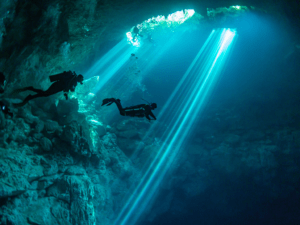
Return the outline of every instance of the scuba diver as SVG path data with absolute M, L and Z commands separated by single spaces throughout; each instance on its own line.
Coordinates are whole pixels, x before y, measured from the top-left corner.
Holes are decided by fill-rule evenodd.
M 151 110 L 153 110 L 158 107 L 156 103 L 142 104 L 134 106 L 123 108 L 120 102 L 120 99 L 110 98 L 106 98 L 108 99 L 104 99 L 102 105 L 100 106 L 106 105 L 108 106 L 114 103 L 116 104 L 122 116 L 141 117 L 146 117 L 149 121 L 152 120 L 156 120 L 156 118 L 152 112 Z M 151 119 L 150 116 L 153 118 L 155 119 Z
M 0 74 L 0 94 L 4 93 L 4 88 L 6 80 L 4 75 L 1 71 Z
M 10 111 L 8 107 L 6 106 L 8 105 L 3 102 L 1 100 L 0 103 L 1 111 L 5 114 L 11 116 L 9 117 L 13 117 L 13 113 L 11 112 Z
M 84 79 L 82 75 L 76 75 L 76 73 L 71 71 L 66 72 L 65 70 L 64 72 L 56 75 L 49 76 L 51 82 L 55 82 L 45 91 L 44 91 L 40 89 L 36 89 L 31 86 L 16 90 L 12 93 L 14 94 L 29 90 L 38 93 L 34 95 L 28 95 L 24 100 L 22 103 L 17 103 L 13 104 L 14 106 L 19 107 L 23 106 L 29 101 L 36 98 L 41 97 L 47 97 L 62 91 L 65 92 L 64 95 L 67 101 L 68 99 L 68 93 L 69 91 L 74 92 L 77 85 L 77 83 L 79 83 L 83 84 L 83 79 Z

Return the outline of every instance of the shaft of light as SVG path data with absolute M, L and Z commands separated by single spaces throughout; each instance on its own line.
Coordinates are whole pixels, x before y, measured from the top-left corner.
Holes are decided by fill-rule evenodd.
M 128 46 L 125 40 L 122 40 L 116 45 L 108 52 L 95 63 L 86 73 L 88 78 L 98 75 L 99 75 L 99 71 L 101 72 L 106 65 L 112 60 L 121 52 Z
M 201 55 L 208 43 L 212 36 L 215 31 L 212 31 L 209 37 L 193 61 L 191 65 L 186 72 L 169 99 L 162 110 L 159 116 L 166 113 L 165 112 L 166 110 L 171 103 L 171 100 L 173 100 L 175 96 L 178 92 L 186 79 L 191 70 L 191 68 L 193 68 L 195 64 Z M 121 222 L 119 221 L 124 212 L 124 211 L 128 209 L 128 205 L 131 204 L 135 197 L 135 196 L 147 178 L 147 177 L 149 174 L 154 165 L 159 158 L 161 154 L 157 154 L 154 160 L 153 160 L 138 186 L 134 191 L 129 199 L 125 205 L 120 213 L 119 218 L 118 216 L 117 222 Z M 149 134 L 153 132 L 156 127 L 155 125 L 153 126 L 151 126 L 150 130 L 146 134 L 144 139 L 146 139 Z
M 170 167 L 180 149 L 181 149 L 190 132 L 197 117 L 207 102 L 214 87 L 219 78 L 235 36 L 235 32 L 224 29 L 221 31 L 213 31 L 210 35 L 206 42 L 199 52 L 161 112 L 159 117 L 170 114 L 166 117 L 166 121 L 170 124 L 170 128 L 163 136 L 164 143 L 161 147 L 156 156 L 135 190 L 123 208 L 114 224 L 135 224 L 147 207 L 157 190 L 164 176 Z
M 110 79 L 114 77 L 118 71 L 122 68 L 125 70 L 130 65 L 129 60 L 130 62 L 131 53 L 136 53 L 138 56 L 138 64 L 140 69 L 144 75 L 153 67 L 162 56 L 164 52 L 168 50 L 178 39 L 179 34 L 175 36 L 169 40 L 166 45 L 155 48 L 150 45 L 146 46 L 143 48 L 136 48 L 127 44 L 128 43 L 124 40 L 121 41 L 99 60 L 88 70 L 86 74 L 86 78 L 96 76 L 100 76 L 100 80 L 98 84 L 92 92 L 97 93 Z M 115 78 L 114 83 L 117 83 L 121 79 L 120 75 L 119 77 Z M 143 60 L 147 57 L 149 60 L 147 61 Z M 142 58 L 143 63 L 139 60 Z
M 127 44 L 126 40 L 122 40 L 100 59 L 87 71 L 86 76 L 88 78 L 95 76 L 100 76 L 100 80 L 98 84 L 93 91 L 93 93 L 97 93 L 115 74 L 128 60 L 129 58 L 131 53 L 135 51 L 135 49 Z
M 152 68 L 158 64 L 158 62 L 171 47 L 175 45 L 183 34 L 183 32 L 175 34 L 164 43 L 162 43 L 158 46 L 154 46 L 151 44 L 144 45 L 140 48 L 135 48 L 129 45 L 129 49 L 134 49 L 135 56 L 130 56 L 132 55 L 125 51 L 126 56 L 118 58 L 118 61 L 111 62 L 112 66 L 108 67 L 104 73 L 103 77 L 100 77 L 100 81 L 97 87 L 96 91 L 101 89 L 105 84 L 105 90 L 107 93 L 111 92 L 115 92 L 115 95 L 110 97 L 120 98 L 124 107 L 127 103 L 125 99 L 132 95 L 133 91 L 143 86 L 143 79 L 149 75 L 150 77 Z M 129 68 L 135 68 L 132 73 L 129 72 Z M 139 70 L 138 74 L 134 73 Z M 113 91 L 117 88 L 117 92 Z M 119 65 L 122 67 L 116 66 L 113 65 Z

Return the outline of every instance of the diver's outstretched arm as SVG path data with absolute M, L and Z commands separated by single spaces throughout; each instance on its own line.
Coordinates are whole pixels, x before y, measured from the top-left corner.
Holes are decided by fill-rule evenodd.
M 150 123 L 151 117 L 150 119 L 149 115 L 145 115 L 145 116 L 148 120 Z
M 155 119 L 157 118 L 151 119 L 149 115 L 145 115 L 145 116 L 149 121 L 152 120 L 157 120 Z
M 156 118 L 154 114 L 153 115 L 152 111 L 150 111 L 149 115 L 155 119 L 152 120 L 156 120 Z

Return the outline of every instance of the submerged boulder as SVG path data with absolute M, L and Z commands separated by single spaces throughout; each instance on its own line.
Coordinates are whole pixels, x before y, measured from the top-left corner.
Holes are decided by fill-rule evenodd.
M 94 196 L 94 186 L 89 177 L 85 176 L 65 175 L 63 180 L 68 184 L 68 188 L 70 195 L 70 213 L 72 216 L 70 219 L 72 224 L 78 224 L 95 225 L 96 221 L 93 203 L 92 200 Z
M 73 112 L 78 112 L 79 107 L 77 99 L 70 99 L 68 100 L 59 100 L 57 106 L 57 113 L 59 117 L 67 116 L 68 115 Z
M 53 133 L 58 130 L 60 129 L 60 127 L 57 121 L 50 120 L 46 120 L 45 122 L 45 126 L 43 127 L 45 127 L 45 131 L 48 133 Z
M 52 143 L 48 138 L 44 137 L 40 139 L 40 143 L 41 147 L 42 150 L 47 152 L 51 151 L 52 147 Z
M 71 166 L 69 167 L 68 167 L 66 171 L 63 173 L 66 175 L 86 175 L 86 172 L 82 167 L 78 166 Z

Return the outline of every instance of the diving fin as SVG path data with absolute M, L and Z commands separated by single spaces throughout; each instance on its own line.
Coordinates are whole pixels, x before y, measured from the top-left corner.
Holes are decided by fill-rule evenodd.
M 104 99 L 102 105 L 100 106 L 107 105 L 108 106 L 112 104 L 112 102 L 113 104 L 115 99 L 113 98 L 106 98 L 108 99 Z

